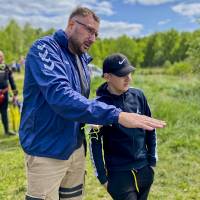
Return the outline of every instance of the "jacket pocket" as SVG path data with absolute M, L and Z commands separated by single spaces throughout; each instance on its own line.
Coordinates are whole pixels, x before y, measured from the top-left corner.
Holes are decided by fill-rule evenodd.
M 145 134 L 142 133 L 142 132 L 138 132 L 140 133 L 137 133 L 134 135 L 132 141 L 133 139 L 133 143 L 132 147 L 134 154 L 134 159 L 139 160 L 139 159 L 143 159 L 147 157 L 146 143 L 145 140 Z

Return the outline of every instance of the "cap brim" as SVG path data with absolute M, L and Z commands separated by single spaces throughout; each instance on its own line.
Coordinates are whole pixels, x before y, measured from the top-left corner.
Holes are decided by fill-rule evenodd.
M 117 71 L 116 70 L 113 74 L 120 77 L 125 76 L 134 71 L 135 69 L 135 67 L 131 66 L 127 66 L 127 67 L 120 69 L 122 70 Z

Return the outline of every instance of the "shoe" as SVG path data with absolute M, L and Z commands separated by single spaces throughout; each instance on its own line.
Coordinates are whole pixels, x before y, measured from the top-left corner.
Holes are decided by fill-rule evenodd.
M 9 131 L 5 133 L 5 135 L 9 135 L 12 136 L 16 135 L 16 133 Z

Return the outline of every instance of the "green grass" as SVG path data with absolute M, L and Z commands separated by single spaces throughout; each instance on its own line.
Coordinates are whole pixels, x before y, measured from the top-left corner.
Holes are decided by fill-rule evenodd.
M 155 180 L 150 193 L 149 200 L 196 200 L 200 199 L 200 137 L 200 84 L 199 77 L 190 75 L 182 77 L 165 75 L 159 73 L 143 74 L 136 73 L 133 77 L 134 86 L 142 89 L 146 95 L 154 117 L 160 118 L 167 121 L 167 127 L 164 129 L 157 130 L 159 163 L 156 168 L 155 176 Z M 23 200 L 26 189 L 26 184 L 23 153 L 18 142 L 18 136 L 11 137 L 7 137 L 3 135 L 2 125 L 0 125 L 0 199 L 5 200 Z M 86 181 L 85 200 L 109 200 L 111 199 L 102 186 L 100 185 L 95 177 L 89 158 L 87 156 L 87 174 Z M 101 78 L 97 78 L 92 83 L 92 92 L 91 96 L 94 97 L 94 92 L 97 86 L 102 82 Z M 23 79 L 23 75 L 14 75 L 18 86 L 22 91 Z M 19 98 L 22 99 L 22 94 Z

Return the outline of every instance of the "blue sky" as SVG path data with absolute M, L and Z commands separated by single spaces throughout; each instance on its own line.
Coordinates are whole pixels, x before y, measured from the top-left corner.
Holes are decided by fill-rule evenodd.
M 200 19 L 200 0 L 112 0 L 108 1 L 94 0 L 0 0 L 0 26 L 5 26 L 11 18 L 16 20 L 20 25 L 24 25 L 27 21 L 35 27 L 40 27 L 44 29 L 53 28 L 57 29 L 61 28 L 64 29 L 66 25 L 69 13 L 78 5 L 86 6 L 94 10 L 101 18 L 100 33 L 100 37 L 104 38 L 107 37 L 117 37 L 123 34 L 125 34 L 129 36 L 140 37 L 151 34 L 157 31 L 165 31 L 173 28 L 179 31 L 192 31 L 200 28 L 200 24 L 197 23 L 197 19 Z

